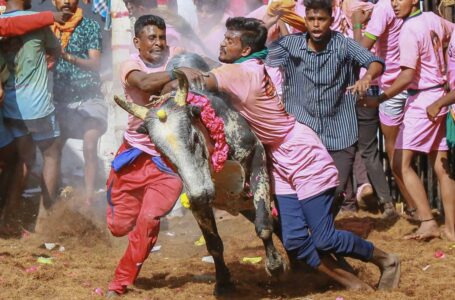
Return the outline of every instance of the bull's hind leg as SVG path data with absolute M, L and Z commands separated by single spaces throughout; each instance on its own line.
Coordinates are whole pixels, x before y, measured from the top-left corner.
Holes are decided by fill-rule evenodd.
M 283 260 L 281 254 L 277 250 L 273 242 L 272 236 L 268 237 L 269 238 L 262 239 L 266 253 L 266 270 L 268 274 L 274 277 L 277 277 L 285 271 L 286 267 L 285 263 Z M 240 213 L 244 216 L 249 220 L 254 223 L 255 219 L 256 219 L 255 215 L 255 211 L 241 211 Z
M 207 249 L 209 253 L 214 259 L 216 274 L 216 282 L 214 292 L 214 296 L 219 296 L 230 292 L 234 290 L 234 284 L 231 282 L 230 273 L 224 261 L 223 251 L 224 249 L 222 241 L 218 233 L 216 224 L 212 208 L 207 205 L 201 205 L 196 207 L 192 203 L 192 212 L 201 230 L 205 240 Z
M 250 170 L 249 179 L 251 191 L 253 195 L 253 201 L 256 212 L 254 222 L 257 234 L 260 238 L 264 240 L 272 236 L 273 230 L 273 222 L 271 212 L 271 207 L 270 188 L 269 177 L 267 171 L 265 149 L 260 145 L 255 145 L 255 146 L 250 159 L 250 168 L 245 168 Z

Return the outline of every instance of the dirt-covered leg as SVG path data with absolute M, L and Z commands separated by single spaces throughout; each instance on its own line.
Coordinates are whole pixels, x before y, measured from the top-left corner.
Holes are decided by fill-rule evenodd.
M 265 239 L 262 239 L 264 246 L 266 254 L 266 263 L 265 261 L 266 272 L 273 277 L 277 277 L 285 271 L 286 271 L 287 267 L 281 255 L 277 250 L 273 242 L 272 236 Z M 243 211 L 240 213 L 253 223 L 254 223 L 255 219 L 255 211 L 251 210 L 252 211 Z
M 230 278 L 230 273 L 224 261 L 223 252 L 223 243 L 218 233 L 212 208 L 208 205 L 195 205 L 192 202 L 192 212 L 201 230 L 205 240 L 207 249 L 209 253 L 214 259 L 216 274 L 216 283 L 214 291 L 214 295 L 219 296 L 230 292 L 234 290 L 234 286 Z

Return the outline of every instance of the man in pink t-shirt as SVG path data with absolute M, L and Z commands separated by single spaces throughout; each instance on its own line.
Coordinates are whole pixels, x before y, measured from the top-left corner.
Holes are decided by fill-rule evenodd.
M 445 94 L 444 87 L 446 80 L 442 45 L 448 41 L 455 25 L 447 21 L 431 12 L 421 12 L 417 2 L 393 0 L 392 4 L 396 16 L 404 20 L 399 39 L 400 59 L 401 71 L 396 79 L 376 100 L 382 102 L 394 97 L 408 87 L 409 97 L 406 104 L 403 122 L 400 126 L 395 146 L 395 152 L 393 160 L 393 168 L 396 175 L 404 184 L 411 197 L 415 202 L 420 222 L 420 226 L 416 232 L 404 238 L 425 240 L 440 236 L 438 226 L 432 214 L 423 184 L 413 168 L 412 163 L 413 158 L 418 151 L 428 154 L 431 163 L 439 180 L 445 212 L 446 234 L 450 239 L 455 240 L 455 181 L 450 178 L 445 165 L 448 149 L 445 136 L 445 116 L 447 109 L 442 109 L 439 115 L 430 120 L 427 116 L 427 107 Z
M 288 251 L 314 268 L 326 274 L 346 287 L 356 289 L 372 289 L 368 285 L 351 273 L 347 272 L 336 266 L 337 262 L 326 256 L 319 256 L 320 251 L 358 258 L 376 264 L 383 272 L 378 288 L 387 289 L 396 287 L 399 279 L 399 259 L 374 247 L 372 243 L 364 240 L 350 232 L 335 229 L 331 210 L 335 188 L 338 184 L 337 169 L 331 157 L 314 131 L 305 125 L 296 122 L 294 117 L 287 113 L 265 68 L 264 61 L 267 52 L 265 46 L 267 30 L 263 23 L 256 19 L 239 17 L 229 19 L 226 23 L 227 32 L 221 45 L 219 60 L 225 64 L 213 70 L 205 76 L 188 76 L 190 81 L 197 85 L 204 86 L 207 90 L 224 92 L 229 95 L 231 103 L 248 122 L 255 133 L 264 145 L 267 153 L 272 177 L 272 184 L 281 223 L 283 243 Z
M 124 142 L 120 147 L 114 160 L 107 183 L 108 192 L 107 223 L 109 229 L 114 236 L 121 236 L 128 235 L 129 244 L 125 253 L 116 269 L 114 278 L 109 285 L 109 295 L 113 296 L 124 293 L 128 285 L 132 285 L 137 277 L 143 263 L 148 256 L 157 239 L 160 225 L 160 218 L 171 210 L 182 191 L 182 183 L 180 177 L 169 168 L 156 150 L 148 135 L 136 132 L 142 121 L 129 114 L 128 125 L 124 135 Z M 140 105 L 150 104 L 151 95 L 159 95 L 164 85 L 174 79 L 172 73 L 165 71 L 166 65 L 172 55 L 183 51 L 166 45 L 165 21 L 158 16 L 146 15 L 138 18 L 135 25 L 135 31 L 134 44 L 140 53 L 132 56 L 121 65 L 121 79 L 127 100 Z

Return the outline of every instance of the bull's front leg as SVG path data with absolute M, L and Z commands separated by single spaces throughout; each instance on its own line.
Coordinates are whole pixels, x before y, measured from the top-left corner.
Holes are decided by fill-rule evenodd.
M 265 247 L 267 259 L 266 260 L 266 270 L 271 275 L 279 275 L 284 271 L 285 267 L 284 262 L 281 256 L 274 246 L 272 237 L 273 229 L 273 220 L 271 210 L 271 199 L 269 175 L 267 170 L 265 150 L 261 144 L 257 144 L 254 148 L 250 162 L 251 166 L 250 171 L 250 187 L 253 195 L 253 199 L 255 210 L 254 215 L 243 212 L 245 216 L 254 222 L 257 234 L 263 241 Z
M 216 224 L 212 208 L 210 207 L 208 203 L 197 203 L 191 202 L 192 212 L 201 230 L 205 240 L 207 249 L 209 253 L 214 259 L 216 274 L 216 282 L 214 292 L 215 297 L 226 294 L 234 290 L 234 284 L 231 282 L 230 273 L 225 263 L 223 253 L 224 247 L 221 239 L 218 233 Z

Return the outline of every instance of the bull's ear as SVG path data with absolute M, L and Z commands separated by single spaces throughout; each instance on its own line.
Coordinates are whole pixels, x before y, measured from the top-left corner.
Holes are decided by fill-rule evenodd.
M 141 134 L 148 134 L 148 131 L 145 125 L 144 124 L 143 122 L 137 129 L 136 132 L 140 133 Z
M 189 112 L 191 117 L 194 118 L 199 118 L 201 113 L 201 108 L 198 106 L 193 105 L 189 105 Z

